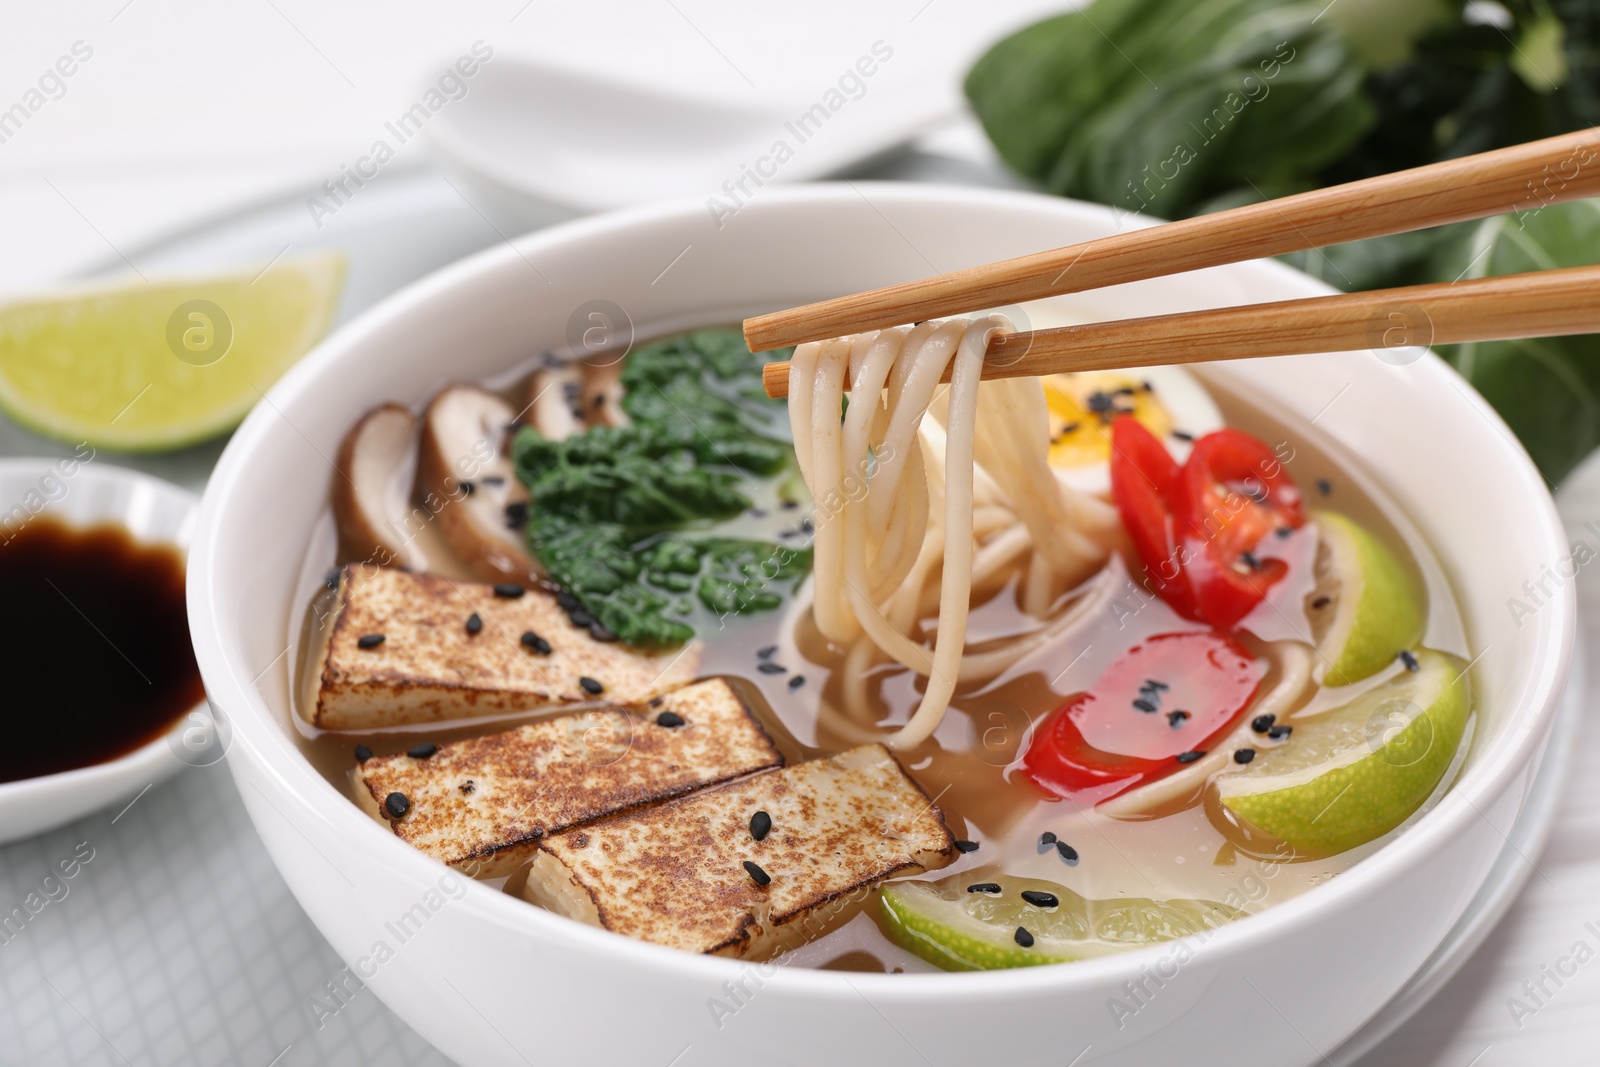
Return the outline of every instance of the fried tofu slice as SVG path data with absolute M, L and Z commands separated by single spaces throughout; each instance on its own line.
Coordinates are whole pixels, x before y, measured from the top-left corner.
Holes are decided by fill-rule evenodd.
M 690 682 L 698 671 L 699 645 L 648 654 L 617 642 L 596 641 L 589 630 L 573 625 L 552 594 L 535 589 L 497 596 L 506 587 L 367 565 L 351 565 L 340 572 L 333 619 L 324 629 L 314 698 L 305 702 L 312 724 L 327 730 L 364 730 L 531 710 L 554 705 L 597 701 L 636 704 Z M 467 623 L 474 614 L 482 623 L 474 633 Z
M 724 679 L 709 679 L 672 692 L 631 711 L 610 707 L 570 713 L 498 733 L 444 744 L 424 759 L 405 755 L 370 757 L 355 770 L 357 801 L 407 843 L 442 862 L 484 879 L 509 875 L 536 850 L 539 838 L 601 818 L 783 765 L 784 760 L 736 690 Z M 402 816 L 393 818 L 383 806 L 393 792 L 405 797 L 409 806 Z
M 763 960 L 815 937 L 860 907 L 875 884 L 886 878 L 946 866 L 956 855 L 951 835 L 939 810 L 882 745 L 865 745 L 828 758 L 751 776 L 701 793 L 550 836 L 541 841 L 522 895 L 532 902 L 572 918 L 634 938 L 699 953 Z M 757 841 L 751 824 L 758 811 L 770 817 L 770 830 Z

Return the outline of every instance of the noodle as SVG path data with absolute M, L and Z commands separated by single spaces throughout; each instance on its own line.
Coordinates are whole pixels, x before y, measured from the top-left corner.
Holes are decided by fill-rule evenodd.
M 1011 325 L 993 314 L 973 321 L 954 320 L 801 345 L 791 359 L 791 380 L 803 384 L 791 394 L 789 409 L 798 463 L 816 504 L 812 614 L 818 633 L 842 651 L 843 715 L 824 704 L 823 713 L 844 735 L 909 749 L 932 736 L 959 685 L 993 678 L 1080 619 L 1093 596 L 1063 604 L 1063 598 L 1104 567 L 1117 526 L 1113 507 L 1070 488 L 1048 463 L 1048 415 L 1038 379 L 979 381 L 988 341 Z M 924 692 L 908 723 L 885 739 L 872 729 L 869 683 L 872 670 L 889 659 L 925 678 Z M 992 595 L 1016 577 L 1021 607 L 1040 625 L 969 652 L 968 615 L 974 602 Z M 930 615 L 935 619 L 931 648 L 918 632 Z M 846 377 L 852 385 L 851 402 L 841 418 Z

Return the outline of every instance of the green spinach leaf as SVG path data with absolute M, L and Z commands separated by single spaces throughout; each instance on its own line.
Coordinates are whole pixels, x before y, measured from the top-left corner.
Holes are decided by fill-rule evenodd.
M 694 636 L 695 602 L 719 617 L 774 609 L 811 564 L 810 549 L 692 532 L 740 514 L 752 504 L 744 489 L 750 478 L 780 476 L 790 467 L 783 405 L 766 397 L 760 381 L 765 358 L 751 355 L 736 330 L 698 330 L 640 347 L 628 357 L 622 372 L 629 426 L 595 428 L 556 442 L 525 426 L 512 442 L 516 473 L 532 496 L 526 533 L 530 546 L 552 580 L 602 626 L 633 646 L 678 644 Z

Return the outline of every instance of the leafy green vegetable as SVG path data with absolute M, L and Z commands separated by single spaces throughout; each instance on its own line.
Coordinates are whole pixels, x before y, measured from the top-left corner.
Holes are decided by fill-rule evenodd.
M 1496 407 L 1548 479 L 1556 483 L 1600 443 L 1600 336 L 1584 336 L 1484 342 L 1443 347 L 1439 351 Z M 1430 272 L 1438 278 L 1477 277 L 1525 272 L 1600 261 L 1600 200 L 1588 200 L 1548 206 L 1516 216 L 1502 216 L 1449 229 L 1449 236 L 1432 262 Z
M 1088 8 L 1033 25 L 999 43 L 975 65 L 966 82 L 967 95 L 1004 160 L 1055 192 L 1160 215 L 1185 215 L 1207 200 L 1250 185 L 1273 195 L 1310 186 L 1318 173 L 1359 142 L 1376 121 L 1375 109 L 1357 90 L 1365 72 L 1352 50 L 1332 29 L 1274 0 L 1099 0 Z
M 762 358 L 752 356 L 735 330 L 698 330 L 643 346 L 629 356 L 621 374 L 630 426 L 595 428 L 556 442 L 523 427 L 512 445 L 517 474 L 533 498 L 527 529 L 529 544 L 554 582 L 577 599 L 595 620 L 629 644 L 649 646 L 679 643 L 693 636 L 694 599 L 718 616 L 769 610 L 781 605 L 783 588 L 809 571 L 812 552 L 765 541 L 690 534 L 683 531 L 734 517 L 752 505 L 742 488 L 753 476 L 778 476 L 789 467 L 782 404 L 766 397 L 761 385 Z
M 966 92 L 1002 158 L 1052 191 L 1167 217 L 1186 216 L 1600 125 L 1600 5 L 1593 0 L 1504 0 L 1488 7 L 1459 0 L 1342 0 L 1334 5 L 1273 0 L 1096 0 L 1084 9 L 1030 26 L 1001 41 L 974 66 Z M 1396 235 L 1284 257 L 1301 268 L 1347 291 L 1453 280 L 1482 252 L 1473 270 L 1501 273 L 1596 262 L 1593 205 L 1538 209 L 1536 201 L 1504 221 Z M 1515 428 L 1548 478 L 1556 481 L 1600 441 L 1600 370 L 1595 337 L 1472 345 L 1445 353 Z

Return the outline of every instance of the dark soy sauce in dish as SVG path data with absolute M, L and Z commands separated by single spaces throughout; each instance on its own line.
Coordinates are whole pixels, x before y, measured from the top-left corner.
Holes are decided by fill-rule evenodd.
M 0 544 L 0 669 L 6 678 L 7 696 L 0 714 L 8 744 L 0 747 L 0 783 L 76 769 L 116 759 L 163 735 L 180 716 L 203 700 L 204 694 L 189 635 L 185 602 L 185 563 L 176 547 L 141 543 L 119 525 L 78 528 L 40 517 Z

